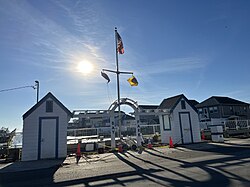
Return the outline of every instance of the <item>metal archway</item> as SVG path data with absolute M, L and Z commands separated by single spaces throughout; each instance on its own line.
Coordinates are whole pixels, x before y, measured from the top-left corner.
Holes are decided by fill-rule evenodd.
M 141 136 L 142 136 L 141 133 L 140 123 L 139 116 L 139 111 L 137 102 L 134 101 L 134 100 L 127 98 L 121 98 L 119 103 L 118 105 L 118 100 L 114 101 L 110 106 L 108 110 L 110 111 L 110 115 L 111 131 L 111 148 L 114 149 L 115 149 L 116 145 L 115 140 L 115 119 L 114 112 L 116 108 L 120 105 L 127 105 L 131 107 L 134 111 L 135 112 L 136 130 L 136 135 L 137 145 L 138 147 L 141 146 L 142 139 Z

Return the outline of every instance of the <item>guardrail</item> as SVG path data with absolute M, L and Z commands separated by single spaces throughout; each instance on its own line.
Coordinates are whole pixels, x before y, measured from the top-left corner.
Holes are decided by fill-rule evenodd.
M 250 129 L 250 120 L 228 120 L 230 121 L 226 121 L 224 125 L 226 131 L 227 130 L 237 130 Z

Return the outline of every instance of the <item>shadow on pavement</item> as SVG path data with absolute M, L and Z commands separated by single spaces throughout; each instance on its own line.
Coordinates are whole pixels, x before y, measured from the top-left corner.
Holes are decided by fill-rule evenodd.
M 228 155 L 233 155 L 240 151 L 241 152 L 248 151 L 250 147 L 250 143 L 248 144 L 243 144 L 235 143 L 225 142 L 221 145 L 222 144 L 212 144 L 207 142 L 203 142 L 201 143 L 192 144 L 182 145 L 178 145 L 177 149 L 182 147 L 187 149 L 199 151 L 203 151 L 216 153 Z
M 52 184 L 54 180 L 53 175 L 54 177 L 54 174 L 62 164 L 64 162 L 64 158 L 59 160 L 41 160 L 37 161 L 19 162 L 15 162 L 8 165 L 0 170 L 0 187 L 11 186 L 15 186 L 20 183 L 23 185 L 17 185 L 20 186 L 30 186 L 30 184 L 34 185 L 34 181 L 36 181 L 37 185 L 39 186 L 43 184 Z
M 241 186 L 250 186 L 250 181 L 244 178 L 237 174 L 237 170 L 233 173 L 226 170 L 226 168 L 232 166 L 236 166 L 248 163 L 250 163 L 250 161 L 245 159 L 247 159 L 250 157 L 250 149 L 245 147 L 237 146 L 226 147 L 224 146 L 216 145 L 211 149 L 206 150 L 206 152 L 211 152 L 229 155 L 228 157 L 224 158 L 212 159 L 199 161 L 189 162 L 175 158 L 169 157 L 161 153 L 160 155 L 158 151 L 150 150 L 152 151 L 146 150 L 147 153 L 157 158 L 161 158 L 167 161 L 173 161 L 177 162 L 181 164 L 181 168 L 198 168 L 206 172 L 210 175 L 210 180 L 204 181 L 203 182 L 199 181 L 193 181 L 182 183 L 181 181 L 170 179 L 167 181 L 170 182 L 175 186 L 183 185 L 186 186 L 201 186 L 205 187 L 207 186 L 211 187 L 211 185 L 220 186 L 230 186 L 229 178 L 241 182 Z M 139 157 L 129 154 L 137 159 L 145 162 L 155 166 L 159 168 L 164 169 L 161 165 L 158 165 L 150 161 L 145 160 Z M 188 175 L 184 176 L 178 172 L 165 168 L 166 171 L 170 171 L 175 174 L 183 177 L 189 180 Z M 230 177 L 226 176 L 225 174 L 229 175 Z M 201 151 L 204 152 L 204 150 Z M 249 168 L 248 171 L 249 173 Z
M 136 153 L 132 152 L 133 153 L 128 152 L 123 154 L 118 153 L 114 153 L 117 159 L 127 165 L 129 169 L 133 171 L 116 172 L 109 174 L 98 175 L 65 181 L 58 182 L 54 182 L 54 174 L 60 166 L 58 165 L 54 167 L 40 170 L 27 171 L 12 173 L 8 177 L 8 171 L 2 179 L 5 179 L 5 183 L 1 184 L 0 186 L 12 186 L 6 183 L 9 180 L 13 180 L 13 174 L 14 174 L 16 180 L 25 180 L 27 181 L 17 186 L 71 186 L 75 185 L 84 186 L 109 186 L 116 185 L 125 186 L 131 183 L 135 185 L 139 182 L 147 184 L 147 182 L 156 186 L 193 186 L 197 187 L 226 186 L 233 186 L 232 180 L 241 186 L 250 186 L 250 181 L 235 172 L 229 171 L 228 172 L 227 167 L 242 165 L 250 162 L 249 160 L 250 150 L 245 147 L 232 146 L 228 147 L 218 145 L 214 145 L 213 149 L 203 150 L 196 150 L 202 154 L 206 154 L 206 152 L 211 152 L 225 154 L 223 158 L 218 157 L 205 160 L 193 159 L 186 161 L 173 156 L 174 155 L 168 156 L 156 150 L 145 150 L 146 154 L 143 154 L 147 157 L 140 156 Z M 202 180 L 194 176 L 201 176 L 199 172 L 204 173 Z
M 162 171 L 161 169 L 145 169 L 127 160 L 128 156 L 124 153 L 122 157 L 119 153 L 117 153 L 115 151 L 114 155 L 120 160 L 124 162 L 135 169 L 134 171 L 124 172 L 119 172 L 117 173 L 90 177 L 68 181 L 60 182 L 56 183 L 57 186 L 63 186 L 78 185 L 80 184 L 86 186 L 106 186 L 117 185 L 126 186 L 125 182 L 126 183 L 134 182 L 142 180 L 148 180 L 153 182 L 157 184 L 157 180 L 152 179 L 148 177 L 154 173 Z M 133 177 L 131 178 L 124 179 L 127 177 Z M 123 178 L 123 179 L 124 180 L 120 180 L 119 178 Z M 124 155 L 126 158 L 123 157 Z M 95 184 L 90 184 L 93 183 Z
M 134 171 L 116 173 L 79 179 L 68 181 L 56 183 L 56 185 L 61 186 L 77 185 L 92 186 L 106 186 L 117 185 L 126 186 L 128 183 L 142 181 L 149 181 L 151 185 L 153 183 L 157 186 L 192 186 L 199 187 L 224 186 L 231 186 L 232 184 L 230 178 L 239 182 L 241 186 L 250 186 L 250 181 L 234 173 L 229 172 L 225 169 L 227 166 L 231 166 L 239 164 L 249 163 L 250 161 L 245 161 L 240 159 L 249 158 L 250 151 L 247 152 L 243 149 L 234 155 L 236 156 L 230 156 L 226 158 L 212 159 L 201 161 L 188 162 L 181 159 L 173 158 L 166 156 L 159 152 L 152 150 L 147 150 L 145 151 L 155 159 L 148 160 L 140 156 L 135 153 L 128 152 L 123 154 L 118 153 L 114 153 L 117 158 L 124 163 L 130 167 L 134 168 Z M 203 172 L 206 176 L 206 180 L 198 179 L 191 175 L 190 177 L 189 172 L 192 168 L 199 172 Z M 163 162 L 176 162 L 179 168 L 179 169 L 164 166 L 159 163 L 161 162 L 153 162 L 158 159 L 163 159 Z M 147 164 L 147 168 L 146 169 L 141 166 L 137 163 L 133 161 L 132 157 Z M 242 160 L 237 163 L 227 163 L 236 160 Z M 218 163 L 224 166 L 211 166 L 211 164 L 218 164 Z

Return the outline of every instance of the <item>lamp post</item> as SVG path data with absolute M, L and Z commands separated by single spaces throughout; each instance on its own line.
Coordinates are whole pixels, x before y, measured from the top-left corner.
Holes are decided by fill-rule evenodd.
M 36 80 L 35 83 L 35 87 L 37 91 L 37 104 L 39 100 L 39 81 Z
M 37 102 L 38 104 L 39 96 L 39 81 L 36 80 L 35 83 L 34 87 L 33 85 L 25 86 L 17 87 L 13 88 L 5 89 L 0 90 L 0 93 L 3 92 L 17 90 L 27 88 L 32 88 L 37 90 Z

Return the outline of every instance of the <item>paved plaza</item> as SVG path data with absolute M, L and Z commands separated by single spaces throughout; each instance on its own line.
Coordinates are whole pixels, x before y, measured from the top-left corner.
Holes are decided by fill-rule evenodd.
M 62 161 L 40 161 L 10 164 L 6 166 L 1 165 L 1 186 L 198 186 L 242 186 L 246 187 L 250 185 L 250 139 L 228 139 L 223 143 L 216 143 L 206 142 L 181 146 L 171 149 L 165 147 L 150 149 L 146 149 L 141 155 L 136 152 L 129 151 L 125 153 L 110 153 L 91 155 L 83 157 L 77 166 L 74 157 L 69 157 Z M 42 168 L 38 169 L 39 165 Z

